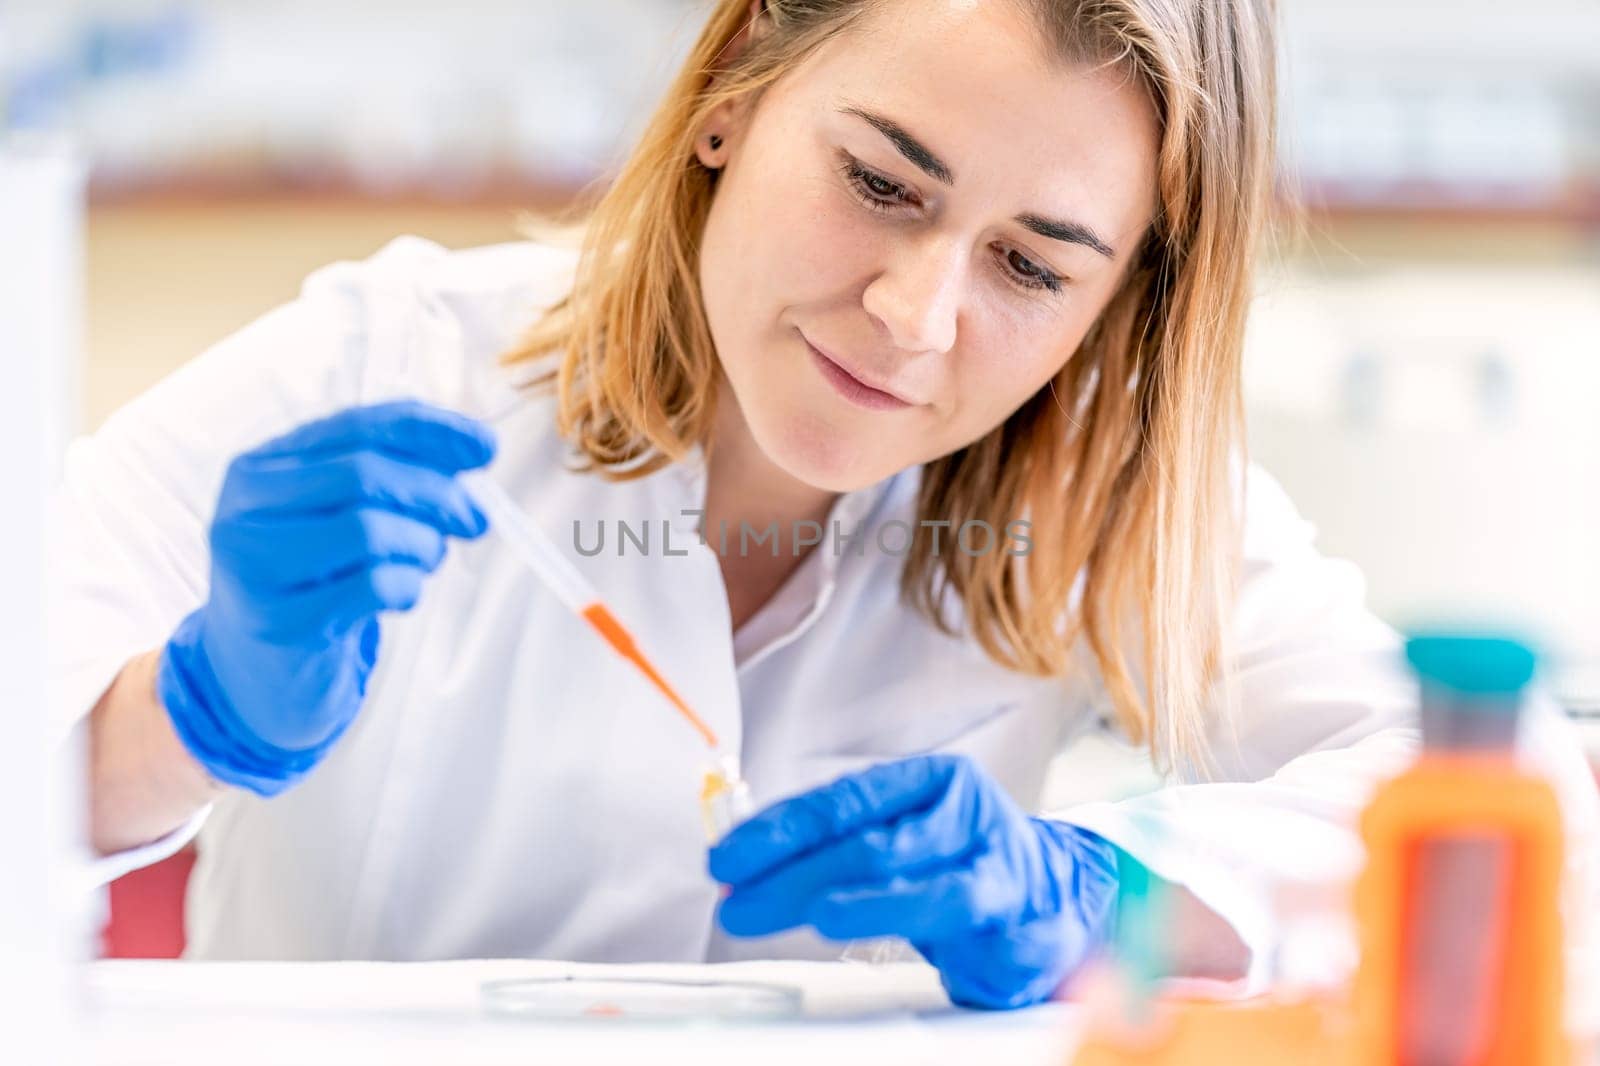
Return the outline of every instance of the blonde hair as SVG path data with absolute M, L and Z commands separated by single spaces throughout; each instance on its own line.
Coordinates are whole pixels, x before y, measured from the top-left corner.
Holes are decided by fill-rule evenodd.
M 1031 521 L 1031 553 L 935 554 L 923 524 L 901 575 L 903 593 L 933 624 L 953 630 L 942 608 L 953 596 L 985 653 L 1008 667 L 1041 676 L 1068 676 L 1087 665 L 1078 653 L 1086 638 L 1120 726 L 1163 764 L 1206 765 L 1212 714 L 1237 563 L 1239 489 L 1234 479 L 1243 445 L 1240 363 L 1253 260 L 1270 202 L 1275 99 L 1272 0 L 1019 0 L 1035 13 L 1044 36 L 1064 60 L 1119 65 L 1145 88 L 1161 123 L 1156 215 L 1122 286 L 1054 380 L 981 440 L 924 466 L 918 517 L 954 524 L 983 519 L 996 529 L 1021 516 Z M 765 0 L 770 24 L 744 48 L 730 48 L 750 23 L 750 0 L 721 0 L 630 158 L 584 218 L 583 244 L 573 288 L 507 357 L 512 363 L 553 356 L 558 361 L 535 381 L 558 391 L 558 429 L 576 444 L 585 467 L 615 480 L 643 476 L 710 442 L 718 364 L 699 293 L 697 251 L 715 181 L 696 158 L 694 140 L 711 111 L 725 101 L 753 100 L 824 42 L 840 34 L 883 0 Z

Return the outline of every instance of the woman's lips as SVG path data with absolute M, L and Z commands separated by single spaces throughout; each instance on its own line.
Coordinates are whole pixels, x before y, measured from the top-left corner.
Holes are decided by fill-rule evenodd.
M 883 390 L 867 385 L 806 341 L 807 348 L 822 374 L 840 395 L 855 405 L 871 410 L 897 410 L 912 406 L 910 402 Z

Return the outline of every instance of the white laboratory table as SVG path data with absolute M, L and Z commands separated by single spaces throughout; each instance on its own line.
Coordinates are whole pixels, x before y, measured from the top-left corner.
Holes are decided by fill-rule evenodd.
M 231 963 L 111 961 L 89 964 L 81 974 L 83 1007 L 71 1061 L 101 1066 L 243 1066 L 326 1063 L 335 1066 L 484 1066 L 574 1063 L 668 1063 L 836 1066 L 846 1063 L 942 1063 L 1065 1066 L 1078 1022 L 1073 1006 L 1057 1003 L 1005 1014 L 959 1010 L 949 1005 L 931 968 L 918 964 L 760 962 L 707 966 L 668 965 L 608 967 L 521 960 L 421 963 Z M 538 1022 L 492 1015 L 481 1006 L 480 987 L 487 980 L 566 974 L 744 980 L 796 985 L 804 994 L 804 1016 L 784 1023 L 660 1024 L 599 1019 L 580 1022 Z

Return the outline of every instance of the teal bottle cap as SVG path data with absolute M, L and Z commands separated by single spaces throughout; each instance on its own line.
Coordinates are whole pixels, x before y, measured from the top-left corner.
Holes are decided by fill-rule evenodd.
M 1444 689 L 1468 696 L 1507 697 L 1518 695 L 1531 681 L 1537 665 L 1537 655 L 1528 645 L 1504 636 L 1438 633 L 1413 635 L 1406 643 L 1406 657 L 1424 685 Z

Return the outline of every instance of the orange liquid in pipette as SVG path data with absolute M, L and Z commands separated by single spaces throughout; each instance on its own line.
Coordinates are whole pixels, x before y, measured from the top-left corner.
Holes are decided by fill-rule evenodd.
M 672 704 L 714 751 L 719 745 L 717 737 L 705 722 L 682 699 L 638 649 L 631 635 L 603 605 L 595 603 L 585 608 L 582 613 L 587 622 L 618 652 L 634 664 Z

